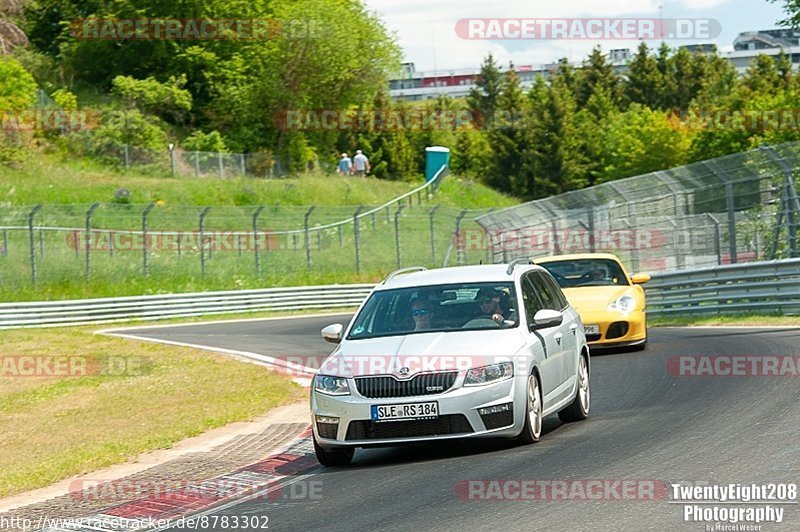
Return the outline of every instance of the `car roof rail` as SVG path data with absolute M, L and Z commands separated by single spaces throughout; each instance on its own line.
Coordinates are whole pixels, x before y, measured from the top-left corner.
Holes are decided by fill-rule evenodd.
M 511 261 L 508 266 L 507 271 L 507 275 L 511 275 L 513 272 L 515 267 L 519 265 L 535 265 L 534 259 L 528 258 L 518 258 Z
M 390 280 L 395 277 L 402 274 L 410 273 L 420 271 L 425 271 L 428 269 L 419 265 L 414 267 L 409 267 L 400 269 L 392 272 L 383 280 L 381 284 L 386 284 Z

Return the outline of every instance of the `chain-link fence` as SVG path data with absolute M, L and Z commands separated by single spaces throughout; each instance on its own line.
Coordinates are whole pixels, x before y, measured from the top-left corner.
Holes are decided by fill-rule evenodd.
M 474 234 L 464 233 L 462 245 L 469 249 L 492 249 L 495 262 L 514 258 L 592 252 L 609 252 L 618 255 L 632 270 L 663 271 L 800 256 L 796 235 L 800 208 L 794 176 L 800 155 L 800 142 L 772 146 L 606 183 L 513 207 L 479 217 L 476 222 L 483 228 Z
M 0 293 L 7 299 L 62 297 L 64 292 L 85 295 L 110 295 L 163 293 L 205 289 L 228 289 L 375 279 L 396 268 L 415 265 L 436 266 L 478 263 L 492 260 L 487 250 L 466 250 L 454 235 L 480 229 L 473 220 L 489 210 L 471 211 L 436 205 L 433 190 L 444 173 L 443 168 L 434 181 L 380 206 L 257 206 L 237 207 L 229 206 L 199 207 L 107 203 L 4 207 L 0 212 Z

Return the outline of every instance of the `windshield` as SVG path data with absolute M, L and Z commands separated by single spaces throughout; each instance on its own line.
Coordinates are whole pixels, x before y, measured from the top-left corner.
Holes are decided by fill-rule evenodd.
M 352 340 L 430 332 L 440 332 L 508 328 L 516 327 L 518 323 L 517 303 L 513 282 L 470 283 L 428 286 L 378 291 L 374 292 L 356 318 L 346 339 Z
M 593 286 L 629 285 L 628 280 L 620 266 L 616 261 L 608 259 L 583 259 L 548 262 L 539 265 L 548 270 L 562 288 Z

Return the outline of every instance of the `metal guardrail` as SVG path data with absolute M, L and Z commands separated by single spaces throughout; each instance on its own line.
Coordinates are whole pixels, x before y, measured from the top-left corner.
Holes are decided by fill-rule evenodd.
M 354 307 L 360 305 L 373 288 L 373 284 L 336 285 L 207 292 L 57 301 L 0 303 L 0 328 L 47 327 L 108 323 L 135 320 L 155 320 L 216 314 L 272 310 L 281 311 Z M 711 268 L 655 274 L 646 287 L 648 315 L 652 317 L 682 315 L 714 315 L 744 313 L 779 313 L 789 315 L 800 315 L 800 259 L 784 260 L 721 266 Z
M 800 259 L 781 260 L 718 266 L 710 268 L 654 274 L 650 282 L 645 285 L 647 300 L 648 316 L 655 317 L 686 315 L 760 314 L 800 315 Z
M 48 327 L 108 323 L 133 320 L 155 320 L 213 314 L 234 313 L 268 310 L 282 311 L 354 307 L 359 305 L 375 286 L 371 284 L 339 285 L 298 287 L 158 295 L 58 301 L 7 303 L 0 304 L 0 328 Z

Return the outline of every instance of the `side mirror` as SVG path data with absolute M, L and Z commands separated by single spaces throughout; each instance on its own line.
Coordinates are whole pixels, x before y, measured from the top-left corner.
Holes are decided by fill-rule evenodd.
M 554 327 L 560 325 L 563 321 L 563 316 L 561 312 L 549 309 L 542 309 L 535 314 L 533 322 L 530 327 L 531 331 L 536 330 Z
M 321 334 L 323 339 L 328 342 L 337 344 L 341 342 L 342 338 L 343 330 L 343 324 L 332 324 L 327 326 L 321 330 Z
M 642 284 L 646 283 L 651 280 L 651 276 L 649 274 L 645 273 L 640 273 L 633 275 L 631 278 L 632 283 L 637 284 Z

